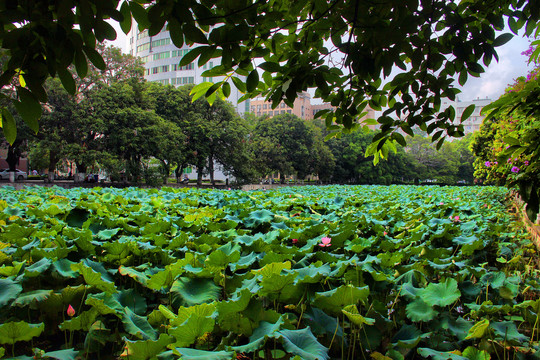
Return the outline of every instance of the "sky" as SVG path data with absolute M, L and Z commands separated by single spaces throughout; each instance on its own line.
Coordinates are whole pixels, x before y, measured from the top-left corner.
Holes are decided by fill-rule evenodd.
M 532 66 L 527 64 L 527 58 L 520 53 L 528 49 L 530 41 L 528 39 L 521 36 L 514 35 L 514 38 L 504 45 L 496 49 L 499 56 L 499 62 L 493 61 L 483 74 L 479 78 L 469 77 L 467 82 L 462 89 L 462 93 L 458 95 L 459 100 L 464 101 L 471 101 L 478 98 L 486 98 L 495 100 L 504 93 L 505 88 L 509 85 L 513 83 L 516 78 L 527 75 L 528 71 L 532 70 Z M 121 48 L 124 52 L 128 52 L 128 46 L 127 37 L 122 31 L 117 22 L 112 23 L 116 30 L 119 37 L 111 44 L 117 47 Z

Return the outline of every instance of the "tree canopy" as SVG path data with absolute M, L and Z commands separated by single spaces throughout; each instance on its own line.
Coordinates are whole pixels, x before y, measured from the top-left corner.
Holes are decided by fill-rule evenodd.
M 469 76 L 479 76 L 490 62 L 499 58 L 495 49 L 513 37 L 510 33 L 498 33 L 508 27 L 514 35 L 522 28 L 528 36 L 539 31 L 540 4 L 536 1 L 516 0 L 500 0 L 488 2 L 481 0 L 455 2 L 444 0 L 393 0 L 379 3 L 363 0 L 277 0 L 273 1 L 229 0 L 166 0 L 144 1 L 95 0 L 50 2 L 44 0 L 8 1 L 0 4 L 0 46 L 7 50 L 9 59 L 0 76 L 0 86 L 16 86 L 15 106 L 30 128 L 37 132 L 41 108 L 39 103 L 48 100 L 43 85 L 48 76 L 59 77 L 66 90 L 74 94 L 77 88 L 69 66 L 73 64 L 79 77 L 84 78 L 88 72 L 88 61 L 103 71 L 106 65 L 96 48 L 97 43 L 116 38 L 115 29 L 105 20 L 111 19 L 120 23 L 123 31 L 127 33 L 134 17 L 140 30 L 148 29 L 150 35 L 158 34 L 166 25 L 175 46 L 194 45 L 194 49 L 183 57 L 181 65 L 197 59 L 200 66 L 212 59 L 221 56 L 221 65 L 206 72 L 203 76 L 227 76 L 247 97 L 266 96 L 276 106 L 281 101 L 291 104 L 299 93 L 309 88 L 316 88 L 315 96 L 337 107 L 334 113 L 320 113 L 335 132 L 360 126 L 358 121 L 367 105 L 376 110 L 388 107 L 378 119 L 382 132 L 374 137 L 367 154 L 384 155 L 389 142 L 406 143 L 398 128 L 409 134 L 416 124 L 441 142 L 448 136 L 461 136 L 463 129 L 452 107 L 440 113 L 441 101 L 446 98 L 453 100 L 459 92 L 455 83 L 464 84 Z M 229 95 L 230 84 L 224 81 L 194 88 L 194 96 L 211 95 L 217 91 Z M 7 108 L 2 108 L 2 123 L 8 142 L 14 142 L 16 124 Z

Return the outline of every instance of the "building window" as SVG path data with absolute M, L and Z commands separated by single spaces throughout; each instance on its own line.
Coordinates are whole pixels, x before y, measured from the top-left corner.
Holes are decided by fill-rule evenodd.
M 161 72 L 168 72 L 169 70 L 169 66 L 167 65 L 165 65 L 161 67 Z
M 150 48 L 150 44 L 149 42 L 138 46 L 137 47 L 137 53 L 147 50 Z
M 140 38 L 148 37 L 148 30 L 144 30 L 144 31 L 138 33 L 137 36 L 137 40 L 142 39 Z
M 281 103 L 280 106 L 281 108 L 285 108 L 286 106 L 286 104 L 285 103 Z
M 287 110 L 287 113 L 291 114 L 292 110 Z M 303 113 L 302 111 L 302 115 L 303 117 Z
M 151 44 L 152 48 L 161 46 L 170 44 L 170 38 L 165 38 L 163 39 L 155 40 L 151 42 Z
M 159 72 L 159 67 L 156 67 L 152 68 L 152 74 L 158 74 Z
M 257 109 L 259 113 L 261 110 L 261 105 L 257 105 Z
M 170 52 L 168 51 L 165 52 L 157 53 L 153 55 L 153 60 L 157 60 L 169 58 L 170 56 Z
M 281 110 L 281 114 L 285 114 L 285 110 Z
M 263 109 L 267 109 L 267 104 L 265 104 L 267 103 L 263 104 Z
M 273 116 L 273 111 L 269 111 L 268 114 L 268 115 Z

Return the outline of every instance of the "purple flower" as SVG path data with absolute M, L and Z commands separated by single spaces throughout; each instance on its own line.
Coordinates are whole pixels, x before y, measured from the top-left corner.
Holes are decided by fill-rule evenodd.
M 510 158 L 508 158 L 507 163 L 511 163 L 512 161 L 512 159 Z
M 490 167 L 491 165 L 490 161 L 486 161 L 485 164 L 486 167 Z
M 525 166 L 528 166 L 529 165 L 529 161 L 525 160 L 524 163 Z
M 517 173 L 521 170 L 516 166 L 514 166 L 511 168 L 511 172 L 516 173 Z

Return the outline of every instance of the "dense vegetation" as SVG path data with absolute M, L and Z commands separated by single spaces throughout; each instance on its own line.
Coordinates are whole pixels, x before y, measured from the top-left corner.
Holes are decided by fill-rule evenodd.
M 85 358 L 174 359 L 289 358 L 302 359 L 355 358 L 395 359 L 430 358 L 434 360 L 535 359 L 540 354 L 539 341 L 540 292 L 538 259 L 533 245 L 507 212 L 503 188 L 471 187 L 332 186 L 293 188 L 262 192 L 188 190 L 93 189 L 28 188 L 20 192 L 5 186 L 0 192 L 0 330 L 0 353 L 20 359 L 44 358 L 65 359 Z

